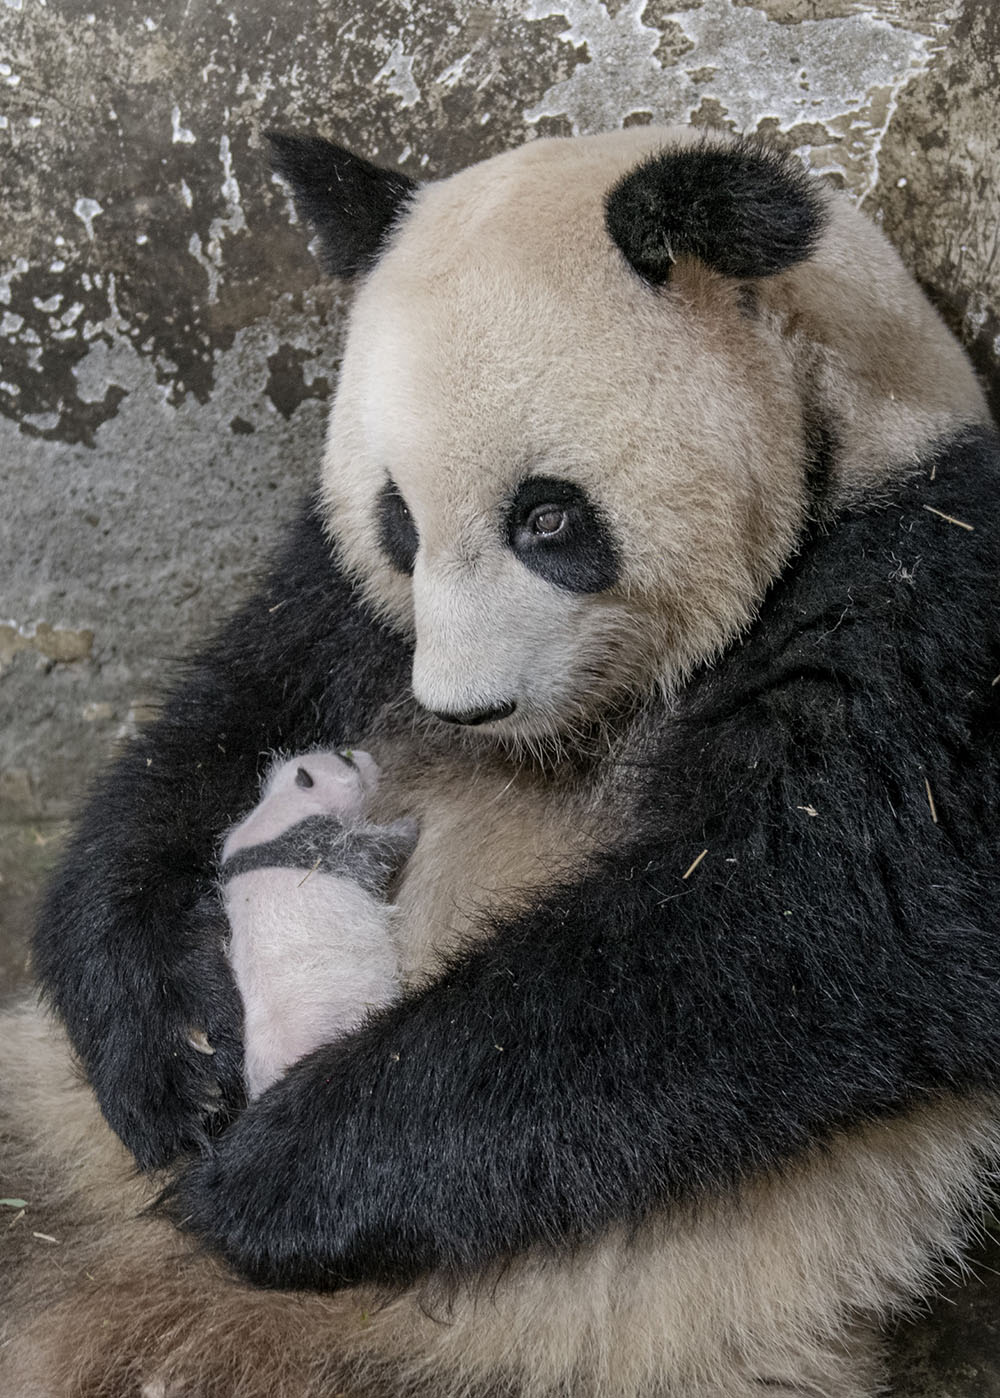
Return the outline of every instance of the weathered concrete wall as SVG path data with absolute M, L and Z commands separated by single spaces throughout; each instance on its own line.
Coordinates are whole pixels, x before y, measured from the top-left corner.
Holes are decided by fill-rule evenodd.
M 885 227 L 968 345 L 1000 405 L 1000 1 L 766 0 L 703 0 L 681 8 L 667 0 L 433 0 L 226 0 L 0 0 L 0 122 L 5 192 L 0 208 L 0 838 L 1 978 L 16 979 L 22 966 L 24 909 L 69 808 L 115 742 L 141 722 L 172 664 L 244 590 L 318 462 L 326 400 L 336 379 L 343 306 L 341 289 L 321 282 L 282 190 L 267 174 L 260 132 L 269 125 L 316 128 L 416 177 L 435 177 L 539 134 L 595 131 L 628 122 L 690 119 L 773 133 L 845 185 Z M 951 1346 L 948 1393 L 1000 1394 L 981 1318 Z M 911 1337 L 909 1392 L 919 1391 L 917 1350 L 943 1347 L 941 1326 Z

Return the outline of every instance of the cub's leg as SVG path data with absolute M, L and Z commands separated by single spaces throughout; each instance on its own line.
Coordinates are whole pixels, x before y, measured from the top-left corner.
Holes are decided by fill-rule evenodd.
M 386 1005 L 398 992 L 397 956 L 390 930 L 393 907 L 384 901 L 387 887 L 416 844 L 416 827 L 408 821 L 384 827 L 365 823 L 362 812 L 377 783 L 378 769 L 368 753 L 314 752 L 276 766 L 266 783 L 259 804 L 226 836 L 222 853 L 223 898 L 231 932 L 228 955 L 244 1005 L 245 1071 L 249 1095 L 257 1096 L 299 1058 L 357 1026 L 371 1008 Z

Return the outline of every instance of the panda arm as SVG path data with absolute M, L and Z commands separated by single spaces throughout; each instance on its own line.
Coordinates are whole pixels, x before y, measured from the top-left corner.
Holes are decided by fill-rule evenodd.
M 948 1091 L 997 1085 L 1000 1060 L 1000 892 L 995 853 L 998 800 L 996 576 L 1000 576 L 995 451 L 967 449 L 939 462 L 936 483 L 914 482 L 899 505 L 851 517 L 810 547 L 772 596 L 747 641 L 689 687 L 650 761 L 650 788 L 629 847 L 609 854 L 578 886 L 557 889 L 453 964 L 437 982 L 383 1012 L 346 1041 L 317 1050 L 260 1099 L 219 1141 L 214 1156 L 185 1171 L 166 1200 L 171 1213 L 257 1283 L 328 1288 L 355 1282 L 403 1283 L 430 1269 L 481 1266 L 538 1243 L 562 1246 L 672 1201 L 704 1196 L 781 1164 L 829 1134 Z M 977 522 L 968 533 L 924 510 L 927 501 L 946 515 Z
M 32 963 L 47 998 L 62 1017 L 108 1120 L 144 1168 L 165 1163 L 183 1148 L 204 1140 L 205 1115 L 242 1097 L 240 1007 L 221 948 L 225 924 L 214 880 L 219 835 L 256 799 L 261 762 L 270 751 L 344 742 L 363 731 L 374 707 L 408 672 L 402 645 L 372 622 L 331 560 L 318 517 L 310 506 L 295 525 L 266 582 L 196 661 L 155 722 L 132 743 L 94 791 L 45 900 L 34 942 Z

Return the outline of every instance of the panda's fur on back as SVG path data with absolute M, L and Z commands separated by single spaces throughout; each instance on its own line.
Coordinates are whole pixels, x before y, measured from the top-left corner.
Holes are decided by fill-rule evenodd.
M 255 596 L 98 793 L 49 895 L 34 959 L 113 1124 L 148 1167 L 196 1141 L 212 1099 L 239 1099 L 239 1034 L 212 904 L 190 896 L 214 884 L 210 850 L 255 790 L 260 752 L 363 743 L 384 769 L 372 819 L 417 819 L 421 837 L 397 889 L 404 1000 L 295 1067 L 172 1183 L 167 1216 L 135 1216 L 164 1180 L 136 1181 L 54 1031 L 26 1009 L 2 1025 L 10 1172 L 50 1208 L 38 1226 L 63 1240 L 58 1260 L 22 1243 L 0 1385 L 17 1394 L 161 1398 L 401 1398 L 734 1398 L 761 1393 L 868 1398 L 881 1382 L 874 1328 L 955 1263 L 1000 1151 L 997 911 L 998 450 L 972 370 L 880 236 L 841 198 L 754 147 L 685 131 L 632 130 L 578 141 L 539 141 L 419 191 L 319 143 L 279 139 L 278 160 L 339 273 L 361 272 L 320 493 Z M 197 1247 L 200 1236 L 253 1280 L 308 1290 L 257 1291 Z M 206 1035 L 214 1055 L 189 1047 L 191 1029 Z

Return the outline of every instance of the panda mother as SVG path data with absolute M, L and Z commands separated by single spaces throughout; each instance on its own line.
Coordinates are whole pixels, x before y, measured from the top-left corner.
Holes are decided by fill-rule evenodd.
M 317 499 L 309 505 L 269 574 L 95 793 L 47 899 L 34 964 L 112 1128 L 151 1176 L 137 1180 L 45 1026 L 26 1011 L 5 1026 L 19 1100 L 6 1106 L 10 1147 L 62 1231 L 60 1268 L 26 1262 L 12 1283 L 15 1322 L 3 1361 L 24 1393 L 511 1398 L 874 1394 L 880 1383 L 877 1324 L 924 1293 L 962 1245 L 1000 1153 L 1000 879 L 997 872 L 1000 455 L 972 369 L 880 235 L 841 197 L 762 145 L 689 130 L 630 130 L 583 140 L 541 140 L 421 189 L 320 140 L 275 136 L 276 161 L 335 273 L 359 280 Z M 393 894 L 403 995 L 243 1105 L 239 1005 L 225 961 L 215 860 L 218 837 L 253 800 L 266 757 L 352 743 L 370 750 L 383 771 L 372 818 L 417 820 L 421 836 Z

